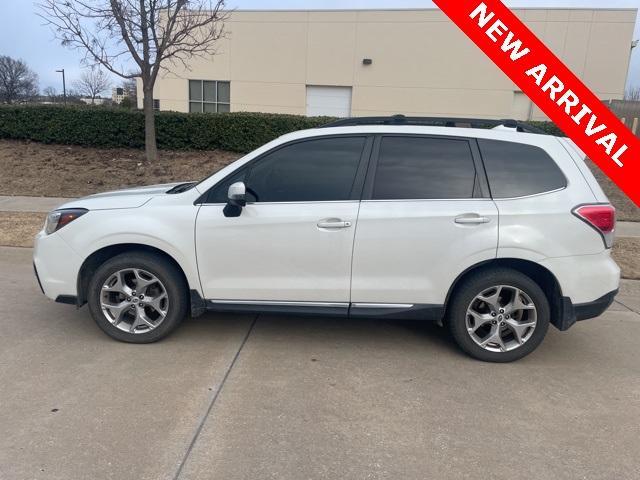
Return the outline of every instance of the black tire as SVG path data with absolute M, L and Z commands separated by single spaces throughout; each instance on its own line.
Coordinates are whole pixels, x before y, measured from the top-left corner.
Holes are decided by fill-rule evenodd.
M 188 314 L 189 308 L 188 287 L 180 270 L 171 262 L 158 255 L 141 251 L 131 251 L 116 256 L 108 260 L 97 269 L 89 282 L 87 299 L 91 315 L 101 329 L 108 335 L 117 340 L 130 343 L 150 343 L 155 342 L 163 338 L 173 331 Z M 162 282 L 168 297 L 168 306 L 164 320 L 154 329 L 148 332 L 130 333 L 122 330 L 113 325 L 103 314 L 101 306 L 101 295 L 102 285 L 116 272 L 131 268 L 141 269 L 153 275 Z
M 548 299 L 538 284 L 522 273 L 508 268 L 495 268 L 497 269 L 486 270 L 473 274 L 464 280 L 456 289 L 450 301 L 447 313 L 446 324 L 454 340 L 463 351 L 472 357 L 481 361 L 501 363 L 514 361 L 524 357 L 536 349 L 543 340 L 548 330 L 550 319 L 550 311 Z M 497 352 L 486 350 L 475 342 L 467 330 L 466 322 L 467 310 L 476 296 L 488 289 L 498 285 L 506 285 L 515 287 L 526 293 L 536 307 L 537 323 L 533 332 L 528 340 L 520 346 L 506 352 Z

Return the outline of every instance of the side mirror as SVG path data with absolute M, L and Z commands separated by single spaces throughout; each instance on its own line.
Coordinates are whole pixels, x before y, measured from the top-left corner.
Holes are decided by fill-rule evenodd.
M 246 187 L 244 182 L 237 182 L 229 186 L 228 192 L 228 198 L 229 204 L 237 206 L 242 207 L 246 206 Z
M 223 211 L 225 217 L 238 217 L 241 215 L 242 209 L 246 204 L 246 187 L 243 181 L 231 184 L 228 190 L 228 202 Z

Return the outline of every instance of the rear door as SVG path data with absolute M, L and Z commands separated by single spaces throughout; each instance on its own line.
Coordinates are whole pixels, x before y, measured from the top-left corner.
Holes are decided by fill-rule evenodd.
M 457 137 L 409 135 L 387 135 L 377 138 L 371 166 L 368 173 L 355 236 L 352 282 L 352 312 L 359 313 L 375 308 L 404 309 L 443 305 L 449 288 L 457 276 L 468 267 L 484 260 L 495 258 L 498 240 L 498 214 L 496 206 L 489 196 L 485 174 L 480 160 L 476 141 Z

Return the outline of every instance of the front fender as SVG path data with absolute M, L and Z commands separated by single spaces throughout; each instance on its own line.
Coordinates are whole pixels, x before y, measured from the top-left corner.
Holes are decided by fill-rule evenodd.
M 107 247 L 125 244 L 133 244 L 147 246 L 160 250 L 174 259 L 183 271 L 191 289 L 201 292 L 196 261 L 194 227 L 198 207 L 192 205 L 184 206 L 163 205 L 161 209 L 152 207 L 140 209 L 91 211 L 75 222 L 58 232 L 76 253 L 85 260 L 94 253 Z

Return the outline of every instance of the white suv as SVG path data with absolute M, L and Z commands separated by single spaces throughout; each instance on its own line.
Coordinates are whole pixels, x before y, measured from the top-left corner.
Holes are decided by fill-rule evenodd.
M 324 128 L 291 133 L 271 142 L 198 183 L 156 186 L 94 195 L 69 202 L 48 215 L 45 227 L 37 236 L 33 264 L 45 295 L 59 302 L 88 306 L 94 319 L 107 334 L 119 340 L 137 343 L 153 342 L 169 334 L 189 313 L 194 317 L 206 311 L 284 313 L 442 321 L 463 351 L 480 360 L 502 362 L 520 359 L 541 344 L 550 323 L 564 331 L 580 320 L 598 316 L 610 305 L 618 289 L 620 270 L 610 256 L 616 213 L 583 160 L 583 155 L 568 139 L 534 133 L 512 120 L 494 129 L 457 128 L 461 122 L 447 121 L 455 127 L 423 126 L 433 119 L 391 118 L 348 119 Z

